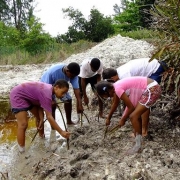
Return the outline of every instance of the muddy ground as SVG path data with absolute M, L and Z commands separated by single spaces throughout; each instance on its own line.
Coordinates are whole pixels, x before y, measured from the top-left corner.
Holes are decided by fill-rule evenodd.
M 69 149 L 67 149 L 66 140 L 54 136 L 50 141 L 48 145 L 42 140 L 36 138 L 30 148 L 25 154 L 21 154 L 15 153 L 11 168 L 10 166 L 8 172 L 9 179 L 28 180 L 32 179 L 39 180 L 71 180 L 75 179 L 80 180 L 151 180 L 178 180 L 180 177 L 180 145 L 179 141 L 180 133 L 180 124 L 179 117 L 172 119 L 169 113 L 175 102 L 175 100 L 170 96 L 167 95 L 162 97 L 151 110 L 149 131 L 151 139 L 144 139 L 141 151 L 135 155 L 127 156 L 126 151 L 134 145 L 134 138 L 130 137 L 133 128 L 128 120 L 125 126 L 110 134 L 108 132 L 104 138 L 105 126 L 105 119 L 97 119 L 97 106 L 96 100 L 93 99 L 89 110 L 85 109 L 84 113 L 88 116 L 89 124 L 84 115 L 82 123 L 79 123 L 75 126 L 69 126 L 68 130 L 72 133 L 69 142 Z M 120 117 L 118 110 L 112 120 L 111 127 L 113 127 L 117 124 Z M 105 106 L 104 112 L 107 113 L 110 105 L 109 101 Z M 14 150 L 18 151 L 15 147 Z

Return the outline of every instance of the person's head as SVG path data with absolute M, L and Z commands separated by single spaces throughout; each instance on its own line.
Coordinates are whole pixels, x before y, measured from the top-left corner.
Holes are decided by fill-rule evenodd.
M 102 81 L 98 82 L 95 86 L 96 91 L 99 96 L 106 99 L 106 98 L 111 97 L 113 97 L 115 92 L 114 89 L 114 87 L 112 83 L 107 81 Z
M 54 94 L 55 94 L 57 98 L 61 98 L 67 93 L 69 89 L 69 85 L 67 81 L 60 79 L 58 80 L 57 80 L 53 86 Z
M 75 62 L 72 62 L 68 64 L 65 68 L 65 73 L 69 78 L 73 78 L 78 75 L 79 75 L 80 71 L 80 68 L 79 64 Z
M 112 68 L 106 68 L 105 70 L 104 68 L 102 75 L 103 79 L 111 79 L 115 81 L 119 80 L 118 73 L 117 75 L 117 70 Z
M 100 60 L 97 58 L 93 58 L 90 63 L 91 69 L 94 73 L 95 72 L 99 69 L 100 65 Z

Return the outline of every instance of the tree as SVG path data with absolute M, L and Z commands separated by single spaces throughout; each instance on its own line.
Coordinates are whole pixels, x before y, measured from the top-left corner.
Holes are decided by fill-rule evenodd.
M 65 17 L 69 17 L 70 20 L 72 20 L 72 27 L 78 31 L 79 30 L 80 30 L 84 31 L 85 23 L 86 25 L 87 21 L 84 17 L 82 13 L 78 10 L 76 8 L 76 10 L 72 7 L 70 7 L 66 9 L 62 9 L 62 10 L 65 15 Z
M 28 30 L 25 34 L 25 38 L 22 41 L 22 47 L 26 50 L 31 54 L 33 55 L 44 51 L 48 46 L 54 42 L 53 38 L 47 33 L 44 32 L 42 28 L 43 26 L 43 24 L 39 22 L 39 19 L 33 17 L 27 22 L 28 26 Z
M 3 21 L 4 22 L 10 18 L 9 15 L 10 9 L 9 11 L 8 1 L 6 0 L 0 0 L 0 21 Z
M 104 17 L 104 15 L 100 13 L 97 9 L 91 9 L 90 13 L 89 18 L 88 20 L 85 19 L 83 15 L 79 10 L 75 10 L 71 7 L 70 7 L 66 9 L 63 9 L 63 13 L 65 13 L 65 16 L 72 20 L 72 25 L 68 28 L 68 32 L 62 35 L 58 35 L 56 39 L 57 39 L 57 42 L 65 42 L 69 43 L 76 42 L 83 39 L 86 40 L 97 42 L 99 42 L 108 37 L 108 35 L 110 35 L 114 33 L 114 30 L 112 25 L 112 21 L 110 17 Z
M 7 24 L 13 24 L 16 28 L 18 30 L 22 32 L 24 32 L 26 30 L 27 26 L 27 21 L 30 20 L 31 17 L 33 17 L 33 12 L 35 7 L 34 4 L 34 0 L 8 0 L 7 2 L 6 0 L 2 8 L 3 12 L 7 12 L 3 14 L 1 14 L 1 19 Z M 8 17 L 7 15 L 8 12 Z M 0 0 L 2 1 L 4 0 Z
M 155 0 L 136 0 L 132 1 L 124 0 L 120 2 L 124 4 L 121 7 L 119 6 L 120 9 L 122 9 L 122 12 L 118 14 L 116 14 L 114 18 L 115 22 L 114 26 L 117 33 L 118 32 L 125 31 L 129 31 L 136 30 L 140 28 L 149 28 L 151 25 L 152 20 L 152 16 L 150 12 L 150 10 L 153 6 Z
M 0 21 L 0 43 L 1 41 L 0 45 L 1 49 L 3 47 L 11 46 L 15 46 L 20 43 L 20 33 L 16 28 L 12 26 L 8 26 L 4 23 Z
M 114 34 L 114 29 L 112 25 L 112 21 L 110 17 L 104 17 L 104 15 L 100 13 L 97 9 L 91 9 L 90 13 L 89 20 L 86 25 L 85 28 L 86 29 L 85 31 L 86 39 L 95 42 L 99 42 L 107 38 L 109 37 L 107 36 Z
M 150 11 L 152 8 L 155 2 L 155 0 L 137 0 L 137 4 L 139 7 L 140 20 L 142 24 L 142 27 L 146 28 L 150 28 L 152 21 L 152 16 L 150 12 Z
M 126 8 L 126 6 L 127 0 L 120 0 L 120 5 L 116 4 L 113 6 L 114 11 L 116 15 L 118 15 L 122 13 Z
M 142 27 L 141 17 L 139 11 L 139 7 L 137 3 L 136 2 L 132 2 L 126 1 L 126 8 L 121 14 L 117 15 L 114 17 L 115 23 L 114 25 L 115 29 L 116 32 L 127 31 L 137 30 L 138 29 Z

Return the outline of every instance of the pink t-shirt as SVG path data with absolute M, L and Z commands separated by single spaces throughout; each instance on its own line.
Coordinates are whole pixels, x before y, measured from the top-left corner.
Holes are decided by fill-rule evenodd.
M 122 95 L 125 91 L 130 90 L 130 95 L 134 89 L 139 90 L 141 90 L 142 93 L 147 87 L 147 77 L 135 76 L 134 77 L 130 77 L 119 80 L 113 84 L 114 88 L 115 88 L 115 92 L 118 97 L 121 98 Z
M 47 112 L 52 112 L 51 103 L 52 105 L 52 85 L 40 82 L 27 82 L 16 86 L 11 90 L 10 94 L 10 98 L 11 108 L 15 108 L 19 109 L 23 108 L 27 108 L 32 105 L 37 105 L 42 107 L 43 109 L 49 111 Z

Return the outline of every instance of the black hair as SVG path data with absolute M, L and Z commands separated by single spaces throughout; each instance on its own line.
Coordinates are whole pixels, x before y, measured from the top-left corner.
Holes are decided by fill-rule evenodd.
M 106 68 L 105 70 L 104 68 L 102 75 L 103 79 L 111 79 L 112 77 L 117 75 L 117 70 L 112 68 Z
M 71 74 L 73 74 L 75 76 L 79 75 L 80 71 L 80 67 L 78 63 L 74 62 L 72 62 L 68 64 L 67 68 Z
M 69 89 L 69 85 L 67 81 L 60 79 L 58 80 L 57 80 L 53 86 L 58 86 L 60 88 L 64 88 L 65 87 Z
M 113 87 L 112 83 L 111 83 L 107 81 L 102 81 L 98 82 L 95 86 L 95 88 L 99 96 L 106 95 L 106 93 L 109 97 L 109 90 L 113 89 Z
M 99 69 L 100 65 L 100 60 L 98 58 L 94 58 L 92 59 L 90 64 L 92 68 L 96 71 Z

